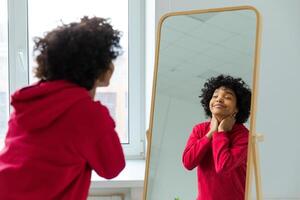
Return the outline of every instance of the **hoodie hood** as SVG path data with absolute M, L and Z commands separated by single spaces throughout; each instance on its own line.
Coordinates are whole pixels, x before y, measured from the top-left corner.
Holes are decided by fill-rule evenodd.
M 11 97 L 11 104 L 14 108 L 14 113 L 12 116 L 17 122 L 19 126 L 26 130 L 31 130 L 45 128 L 51 125 L 58 118 L 68 110 L 73 105 L 81 100 L 85 98 L 91 98 L 87 90 L 84 88 L 77 85 L 64 80 L 58 80 L 54 81 L 49 81 L 43 82 L 41 81 L 33 85 L 24 88 L 14 93 Z

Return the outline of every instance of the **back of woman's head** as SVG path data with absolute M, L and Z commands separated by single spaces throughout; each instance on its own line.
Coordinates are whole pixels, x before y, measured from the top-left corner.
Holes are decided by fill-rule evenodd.
M 57 80 L 67 80 L 77 84 L 89 90 L 92 89 L 96 80 L 109 69 L 111 62 L 121 53 L 121 48 L 119 43 L 120 39 L 120 31 L 114 30 L 107 20 L 102 18 L 96 17 L 91 18 L 83 17 L 80 22 L 65 24 L 47 33 L 44 38 L 35 38 L 34 40 L 35 44 L 34 51 L 38 53 L 36 59 L 38 65 L 35 72 L 36 77 L 46 81 Z

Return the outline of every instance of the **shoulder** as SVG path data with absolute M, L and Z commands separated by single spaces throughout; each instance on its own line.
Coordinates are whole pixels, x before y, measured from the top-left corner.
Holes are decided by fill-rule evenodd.
M 203 129 L 207 129 L 205 128 L 209 127 L 210 123 L 209 121 L 206 121 L 199 123 L 193 126 L 195 127 L 192 128 L 197 129 L 201 129 L 199 130 Z
M 249 135 L 249 131 L 245 125 L 241 124 L 235 124 L 232 131 L 233 135 L 232 133 L 233 140 L 235 137 L 235 140 L 240 140 L 240 139 L 244 140 L 248 140 Z
M 210 124 L 210 122 L 208 121 L 204 121 L 206 122 L 197 123 L 199 124 L 194 125 L 193 129 L 193 133 L 199 135 L 199 136 L 203 136 L 203 134 L 204 134 L 208 131 Z
M 111 116 L 110 115 L 108 108 L 102 104 L 101 103 L 100 101 L 94 101 L 90 98 L 84 98 L 75 104 L 72 108 L 70 112 L 70 114 L 78 119 L 80 119 L 80 123 L 84 123 L 84 121 L 87 121 L 87 123 L 90 123 L 94 121 L 97 123 L 102 122 L 107 124 L 111 124 L 115 126 L 114 122 Z
M 248 134 L 249 132 L 248 128 L 243 124 L 240 124 L 238 123 L 234 125 L 233 129 L 236 133 L 237 132 L 245 134 Z
M 76 110 L 83 112 L 88 113 L 91 115 L 96 114 L 96 115 L 100 113 L 105 114 L 107 114 L 109 112 L 106 106 L 102 105 L 100 101 L 94 101 L 90 98 L 84 98 L 79 101 L 73 106 L 73 109 Z

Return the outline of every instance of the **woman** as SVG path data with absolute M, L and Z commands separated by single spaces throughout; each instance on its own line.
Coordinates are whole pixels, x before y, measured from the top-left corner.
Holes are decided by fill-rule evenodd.
M 108 86 L 114 67 L 112 62 L 120 53 L 120 33 L 116 30 L 104 19 L 96 17 L 91 18 L 83 17 L 80 22 L 63 25 L 46 34 L 44 38 L 35 38 L 35 49 L 38 53 L 36 59 L 38 66 L 35 73 L 40 80 L 39 82 L 16 92 L 12 95 L 11 102 L 14 110 L 10 117 L 8 130 L 4 148 L 0 153 L 0 199 L 10 200 L 19 199 L 38 200 L 45 199 L 82 200 L 87 198 L 91 175 L 91 171 L 95 170 L 100 176 L 110 179 L 118 175 L 125 166 L 125 161 L 123 151 L 115 129 L 115 124 L 109 113 L 108 109 L 99 102 L 93 100 L 96 88 Z
M 208 80 L 204 85 L 201 96 L 201 103 L 207 116 L 211 118 L 210 121 L 195 125 L 184 150 L 182 160 L 186 169 L 191 170 L 197 167 L 198 185 L 198 195 L 197 200 L 244 200 L 245 191 L 246 169 L 247 160 L 248 138 L 249 136 L 247 128 L 243 125 L 248 119 L 250 114 L 251 92 L 247 85 L 239 78 L 234 78 L 230 76 L 219 75 Z

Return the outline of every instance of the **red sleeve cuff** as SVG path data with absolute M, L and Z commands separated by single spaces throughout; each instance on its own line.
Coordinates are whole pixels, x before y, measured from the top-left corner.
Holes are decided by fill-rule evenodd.
M 218 132 L 215 132 L 213 135 L 213 139 L 219 139 L 226 138 L 227 140 L 228 137 L 226 132 L 222 131 Z

